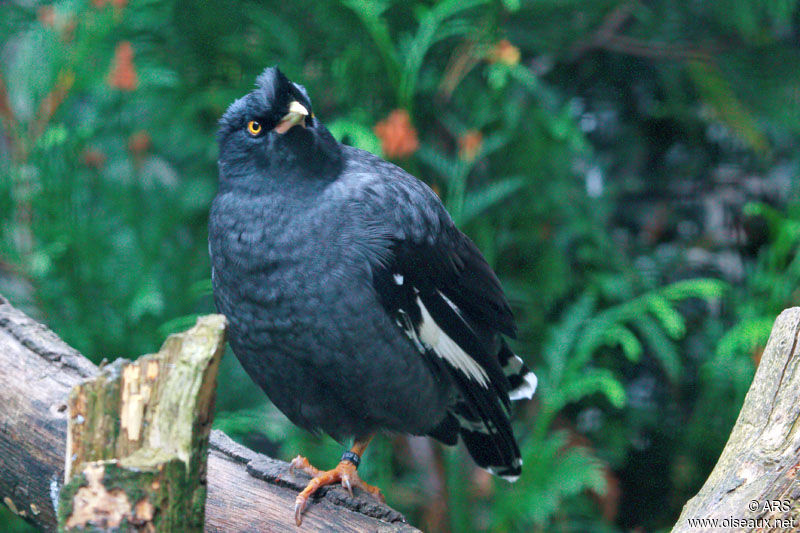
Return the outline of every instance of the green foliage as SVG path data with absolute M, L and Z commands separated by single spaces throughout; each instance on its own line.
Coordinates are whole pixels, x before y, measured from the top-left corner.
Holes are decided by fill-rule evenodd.
M 417 91 L 417 86 L 425 57 L 433 46 L 447 39 L 462 38 L 478 31 L 478 24 L 462 15 L 478 6 L 488 4 L 487 0 L 446 0 L 435 3 L 429 7 L 422 4 L 415 6 L 413 15 L 417 22 L 416 31 L 393 39 L 389 25 L 383 16 L 390 5 L 390 1 L 350 0 L 342 0 L 343 4 L 353 11 L 361 20 L 366 30 L 373 39 L 383 61 L 391 85 L 395 90 L 397 107 L 411 110 Z
M 32 533 L 38 531 L 33 526 L 18 518 L 14 515 L 10 509 L 5 506 L 0 506 L 0 522 L 3 526 L 3 530 L 8 533 Z
M 745 215 L 762 219 L 767 224 L 768 238 L 748 275 L 748 284 L 736 293 L 737 310 L 741 318 L 719 339 L 713 359 L 708 362 L 709 366 L 722 366 L 731 358 L 751 355 L 754 351 L 765 347 L 775 316 L 784 309 L 800 302 L 800 224 L 800 202 L 795 200 L 788 205 L 784 213 L 761 203 L 752 203 L 745 206 Z
M 539 439 L 527 439 L 523 447 L 523 457 L 526 474 L 512 488 L 501 491 L 499 501 L 493 510 L 493 531 L 528 531 L 545 526 L 563 505 L 563 501 L 589 490 L 603 494 L 607 488 L 603 463 L 589 449 L 568 444 L 568 434 L 563 431 L 555 431 Z
M 520 407 L 514 422 L 525 464 L 522 477 L 514 485 L 482 478 L 461 448 L 414 453 L 418 442 L 379 437 L 370 447 L 360 472 L 425 531 L 613 531 L 667 528 L 710 470 L 729 432 L 776 314 L 800 301 L 800 205 L 796 190 L 761 199 L 740 181 L 729 187 L 754 200 L 732 215 L 765 230 L 753 252 L 740 251 L 743 276 L 694 266 L 689 256 L 699 250 L 711 256 L 732 245 L 705 223 L 713 216 L 686 216 L 692 206 L 725 203 L 730 168 L 748 176 L 797 175 L 800 120 L 797 108 L 797 2 L 587 2 L 543 0 L 272 2 L 201 2 L 194 0 L 111 2 L 64 0 L 50 6 L 25 2 L 0 2 L 0 289 L 95 361 L 154 351 L 166 335 L 211 310 L 205 219 L 216 185 L 216 121 L 230 102 L 242 95 L 265 66 L 275 64 L 310 90 L 316 113 L 339 139 L 381 155 L 384 143 L 375 126 L 394 109 L 408 110 L 420 148 L 393 158 L 435 188 L 458 224 L 478 245 L 501 278 L 518 319 L 520 334 L 513 347 L 540 376 L 535 400 Z M 270 405 L 229 353 L 223 360 L 216 425 L 250 445 L 288 460 L 300 452 L 320 467 L 338 462 L 341 444 L 297 429 Z M 700 228 L 686 237 L 681 229 L 687 220 Z M 718 186 L 724 194 L 694 199 Z M 13 530 L 10 521 L 0 514 L 0 529 Z M 123 58 L 127 42 L 134 57 Z
M 566 406 L 596 395 L 603 396 L 611 408 L 622 409 L 626 402 L 625 388 L 618 375 L 609 369 L 593 366 L 592 359 L 602 352 L 618 346 L 632 363 L 637 363 L 645 350 L 658 360 L 669 379 L 675 382 L 680 377 L 681 365 L 673 339 L 681 338 L 685 329 L 684 320 L 673 306 L 682 299 L 699 297 L 713 299 L 722 297 L 723 287 L 717 280 L 700 279 L 676 283 L 615 305 L 598 310 L 598 295 L 593 291 L 587 291 L 565 310 L 562 320 L 550 330 L 550 336 L 541 353 L 543 365 L 536 367 L 541 406 L 530 432 L 523 442 L 523 458 L 527 474 L 511 488 L 502 491 L 506 500 L 515 504 L 499 505 L 494 508 L 494 526 L 503 531 L 525 531 L 544 526 L 564 503 L 565 499 L 590 491 L 605 494 L 606 484 L 603 462 L 589 449 L 579 446 L 567 446 L 565 432 L 549 430 L 555 418 Z M 521 503 L 513 496 L 520 493 L 529 499 Z M 640 332 L 641 340 L 633 331 Z

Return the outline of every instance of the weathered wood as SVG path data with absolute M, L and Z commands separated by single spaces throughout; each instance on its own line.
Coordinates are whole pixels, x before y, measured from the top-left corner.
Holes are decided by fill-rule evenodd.
M 686 504 L 673 530 L 674 533 L 709 531 L 800 531 L 800 483 L 797 478 L 800 467 L 800 345 L 800 307 L 785 310 L 777 319 L 734 428 L 715 468 L 697 495 Z
M 209 465 L 214 465 L 213 474 L 209 476 L 209 501 L 224 500 L 233 512 L 216 512 L 212 524 L 209 511 L 206 530 L 222 533 L 233 531 L 266 531 L 331 532 L 335 531 L 385 533 L 413 533 L 419 531 L 406 523 L 402 515 L 389 507 L 365 495 L 350 498 L 347 492 L 338 485 L 326 488 L 324 497 L 310 505 L 303 517 L 302 527 L 296 527 L 289 516 L 293 511 L 296 494 L 305 487 L 309 478 L 301 474 L 295 475 L 289 474 L 287 463 L 254 452 L 234 442 L 221 431 L 212 431 Z M 229 494 L 222 494 L 235 486 L 236 490 Z M 242 466 L 247 471 L 246 477 L 241 474 Z
M 46 328 L 17 310 L 0 296 L 0 499 L 13 510 L 46 531 L 54 531 L 56 527 L 55 503 L 63 480 L 67 429 L 67 400 L 70 388 L 99 372 L 96 367 Z M 302 527 L 295 528 L 293 518 L 294 497 L 307 478 L 288 474 L 288 464 L 256 453 L 234 443 L 220 432 L 212 432 L 208 460 L 208 494 L 206 502 L 206 531 L 222 532 L 287 531 L 319 532 L 342 531 L 381 533 L 397 532 L 410 533 L 417 530 L 407 524 L 399 513 L 358 493 L 352 500 L 340 486 L 322 490 L 323 494 L 305 513 Z
M 65 484 L 60 493 L 59 512 L 59 529 L 69 531 L 90 530 L 98 526 L 108 530 L 167 531 L 203 531 L 206 494 L 206 462 L 209 435 L 213 416 L 217 372 L 225 344 L 225 319 L 221 314 L 198 318 L 197 324 L 186 332 L 170 336 L 158 353 L 141 357 L 134 362 L 119 360 L 101 369 L 97 376 L 73 388 L 69 396 Z
M 16 310 L 0 296 L 0 496 L 5 504 L 15 512 L 47 530 L 54 530 L 56 525 L 55 501 L 63 476 L 66 438 L 67 396 L 72 387 L 97 373 L 96 367 L 45 327 Z

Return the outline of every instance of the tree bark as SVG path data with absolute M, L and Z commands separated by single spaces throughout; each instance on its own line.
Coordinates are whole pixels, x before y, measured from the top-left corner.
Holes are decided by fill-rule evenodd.
M 800 306 L 783 311 L 777 319 L 736 423 L 718 462 L 702 488 L 684 507 L 672 533 L 710 531 L 800 531 L 800 484 L 797 479 L 800 466 L 800 349 L 797 342 L 800 337 Z
M 98 375 L 98 368 L 46 328 L 12 307 L 0 296 L 0 499 L 13 511 L 46 531 L 55 531 L 57 523 L 55 510 L 64 478 L 67 431 L 67 400 L 72 387 Z M 305 476 L 288 474 L 288 464 L 262 455 L 235 443 L 221 432 L 212 430 L 208 458 L 207 490 L 205 530 L 216 532 L 255 531 L 309 531 L 400 532 L 407 533 L 418 531 L 407 524 L 401 514 L 361 493 L 351 499 L 342 487 L 328 488 L 305 512 L 302 528 L 295 527 L 293 517 L 294 497 L 309 479 Z

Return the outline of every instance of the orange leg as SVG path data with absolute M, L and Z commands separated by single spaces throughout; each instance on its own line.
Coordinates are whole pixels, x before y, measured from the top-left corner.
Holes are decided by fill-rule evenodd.
M 362 439 L 356 439 L 350 451 L 345 453 L 341 461 L 333 470 L 321 471 L 310 464 L 306 458 L 298 455 L 290 464 L 290 471 L 301 470 L 313 477 L 304 490 L 297 496 L 295 504 L 295 521 L 299 527 L 302 522 L 302 515 L 307 505 L 308 500 L 319 488 L 339 482 L 353 497 L 353 486 L 358 487 L 373 495 L 381 501 L 385 501 L 380 489 L 363 482 L 357 474 L 358 463 L 373 436 Z

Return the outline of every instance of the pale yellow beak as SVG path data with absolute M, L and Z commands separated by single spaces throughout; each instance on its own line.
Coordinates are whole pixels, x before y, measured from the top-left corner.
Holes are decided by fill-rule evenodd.
M 285 115 L 274 129 L 277 133 L 281 134 L 285 133 L 298 124 L 304 127 L 306 118 L 309 114 L 308 110 L 303 105 L 296 101 L 292 101 L 289 106 L 289 112 Z

